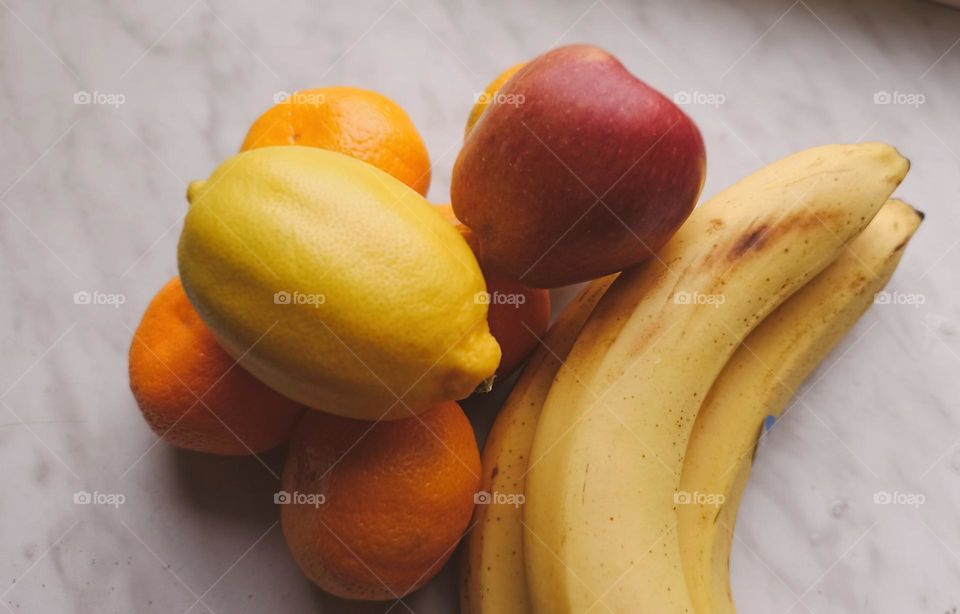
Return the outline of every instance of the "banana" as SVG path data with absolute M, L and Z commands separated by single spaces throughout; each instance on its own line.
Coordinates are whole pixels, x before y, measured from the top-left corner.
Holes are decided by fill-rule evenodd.
M 585 321 L 616 275 L 612 275 L 592 281 L 563 310 L 538 349 L 529 359 L 524 370 L 497 416 L 484 448 L 481 491 L 491 494 L 489 503 L 476 506 L 471 530 L 467 537 L 465 552 L 461 559 L 461 612 L 473 614 L 524 614 L 530 610 L 523 556 L 521 509 L 528 458 L 540 410 L 554 379 Z
M 690 503 L 679 506 L 678 535 L 687 585 L 697 614 L 735 613 L 729 587 L 729 554 L 734 522 L 760 429 L 767 414 L 778 416 L 806 377 L 859 319 L 892 275 L 907 243 L 923 219 L 914 209 L 899 200 L 890 200 L 829 267 L 801 288 L 753 330 L 722 370 L 699 410 L 687 448 L 680 483 L 682 498 Z
M 733 609 L 727 611 L 735 612 L 730 581 L 730 556 L 734 535 L 733 531 L 735 524 L 738 510 L 748 483 L 753 463 L 753 455 L 743 458 L 739 467 L 734 470 L 735 475 L 728 498 L 720 509 L 716 517 L 716 523 L 728 530 L 713 532 L 714 539 L 711 552 L 712 559 L 711 564 L 715 566 L 711 581 L 717 584 L 711 584 L 710 590 L 716 595 L 723 595 L 717 603 L 722 607 L 728 606 Z M 696 606 L 697 602 L 691 590 L 691 595 Z
M 748 332 L 786 298 L 835 259 L 846 242 L 860 234 L 907 172 L 909 163 L 891 146 L 874 143 L 824 146 L 803 151 L 765 167 L 700 206 L 654 259 L 620 275 L 597 305 L 550 390 L 536 428 L 524 508 L 524 555 L 533 611 L 553 613 L 599 611 L 666 614 L 693 611 L 680 556 L 675 499 L 687 445 L 697 410 L 722 368 Z

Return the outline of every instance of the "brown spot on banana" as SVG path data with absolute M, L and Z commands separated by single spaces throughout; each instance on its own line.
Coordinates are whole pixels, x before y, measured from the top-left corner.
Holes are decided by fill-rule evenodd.
M 763 225 L 758 228 L 753 230 L 746 235 L 741 237 L 735 244 L 730 254 L 733 258 L 737 258 L 742 257 L 745 253 L 754 249 L 762 247 L 765 242 L 765 236 L 769 228 L 767 225 Z

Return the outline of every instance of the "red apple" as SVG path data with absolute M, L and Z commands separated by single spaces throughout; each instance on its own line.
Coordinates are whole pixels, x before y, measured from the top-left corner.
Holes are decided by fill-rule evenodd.
M 670 238 L 692 211 L 705 179 L 705 154 L 703 140 L 695 124 L 673 102 L 632 75 L 614 56 L 594 46 L 576 45 L 554 49 L 533 60 L 505 83 L 466 139 L 453 170 L 452 203 L 456 216 L 474 231 L 482 260 L 517 280 L 536 287 L 557 287 L 595 278 L 642 263 Z

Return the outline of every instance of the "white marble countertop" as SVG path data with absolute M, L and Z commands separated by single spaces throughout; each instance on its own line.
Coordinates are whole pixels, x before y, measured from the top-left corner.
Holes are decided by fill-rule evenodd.
M 286 552 L 272 499 L 281 457 L 226 459 L 183 453 L 159 444 L 143 422 L 128 389 L 126 353 L 131 333 L 152 294 L 175 273 L 175 246 L 185 208 L 185 182 L 203 176 L 237 149 L 247 126 L 281 91 L 335 83 L 381 90 L 406 108 L 424 135 L 436 166 L 430 197 L 446 202 L 452 165 L 473 95 L 506 66 L 558 44 L 590 41 L 614 51 L 634 73 L 665 92 L 720 103 L 689 105 L 709 148 L 707 196 L 761 165 L 801 148 L 827 142 L 873 139 L 892 142 L 914 162 L 899 195 L 929 214 L 889 287 L 921 304 L 876 305 L 803 390 L 804 403 L 795 405 L 763 442 L 738 523 L 733 565 L 735 596 L 743 613 L 956 612 L 960 604 L 960 258 L 960 88 L 960 11 L 922 2 L 797 0 L 671 1 L 588 0 L 545 4 L 424 0 L 262 3 L 196 0 L 133 4 L 106 0 L 63 3 L 0 0 L 0 256 L 0 310 L 4 315 L 0 402 L 0 602 L 12 612 L 443 612 L 455 609 L 454 574 L 450 565 L 428 587 L 397 604 L 349 605 L 312 588 Z M 120 508 L 72 503 L 77 490 L 124 494 Z M 117 307 L 74 304 L 77 290 L 117 294 L 125 301 Z M 482 433 L 492 416 L 494 399 L 466 403 Z M 877 492 L 924 496 L 920 505 L 875 504 Z M 80 91 L 91 93 L 94 104 L 74 104 Z

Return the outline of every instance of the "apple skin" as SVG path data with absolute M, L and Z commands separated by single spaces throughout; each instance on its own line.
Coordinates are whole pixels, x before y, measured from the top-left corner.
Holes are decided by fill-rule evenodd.
M 706 170 L 704 143 L 696 124 L 670 100 L 632 75 L 617 59 L 602 49 L 585 44 L 556 48 L 531 61 L 505 83 L 468 135 L 454 166 L 451 189 L 452 206 L 457 217 L 475 233 L 482 260 L 519 281 L 535 287 L 552 288 L 588 280 L 641 264 L 666 242 L 690 214 L 702 189 Z

